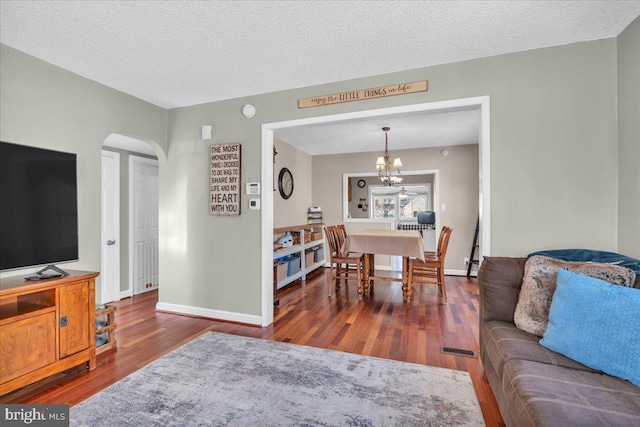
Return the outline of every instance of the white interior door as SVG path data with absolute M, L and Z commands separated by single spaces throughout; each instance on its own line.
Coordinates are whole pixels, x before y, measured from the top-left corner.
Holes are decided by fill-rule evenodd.
M 159 172 L 157 160 L 143 158 L 130 155 L 130 188 L 131 202 L 130 206 L 131 214 L 130 228 L 131 232 L 131 270 L 134 295 L 149 291 L 158 288 L 159 280 L 158 271 L 159 197 Z
M 102 151 L 102 191 L 101 195 L 102 203 L 101 228 L 101 291 L 100 298 L 102 303 L 106 303 L 119 300 L 120 284 L 120 223 L 119 219 L 120 211 L 119 195 L 120 197 L 120 154 L 108 151 Z

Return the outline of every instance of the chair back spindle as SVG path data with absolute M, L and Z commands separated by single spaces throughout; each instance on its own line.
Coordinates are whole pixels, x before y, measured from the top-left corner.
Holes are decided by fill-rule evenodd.
M 342 246 L 346 240 L 347 234 L 346 228 L 344 224 L 338 224 L 335 228 L 337 233 L 338 239 L 340 246 Z
M 325 231 L 325 235 L 328 241 L 330 250 L 332 256 L 338 256 L 339 254 L 339 246 L 336 240 L 335 226 L 326 226 L 324 227 Z

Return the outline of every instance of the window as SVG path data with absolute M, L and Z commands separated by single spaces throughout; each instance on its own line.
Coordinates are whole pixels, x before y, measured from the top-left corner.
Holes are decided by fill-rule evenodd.
M 394 195 L 374 195 L 373 198 L 374 202 L 373 219 L 396 219 L 396 208 L 397 204 L 396 201 L 397 197 Z
M 427 211 L 427 200 L 425 195 L 411 195 L 413 196 L 405 195 L 399 195 L 399 207 L 400 211 L 399 220 L 409 220 L 417 218 L 418 211 Z
M 371 188 L 371 196 L 373 208 L 371 212 L 371 219 L 388 219 L 404 221 L 413 221 L 417 220 L 417 212 L 422 211 L 431 210 L 431 184 L 400 187 L 395 187 L 375 186 Z

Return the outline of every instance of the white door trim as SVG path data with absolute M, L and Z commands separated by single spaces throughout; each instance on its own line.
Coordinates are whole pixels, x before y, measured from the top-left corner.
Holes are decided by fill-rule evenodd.
M 114 164 L 113 183 L 114 189 L 113 212 L 115 212 L 114 223 L 114 235 L 116 242 L 114 249 L 115 254 L 113 262 L 114 264 L 114 271 L 117 277 L 109 284 L 105 280 L 101 280 L 101 288 L 100 299 L 102 303 L 116 301 L 120 299 L 120 291 L 119 287 L 120 279 L 120 250 L 121 244 L 120 231 L 120 153 L 104 150 L 102 150 L 101 157 L 109 157 L 114 160 Z M 101 198 L 104 202 L 104 174 L 102 174 L 101 194 Z M 105 257 L 101 255 L 101 271 L 106 271 L 105 264 Z M 104 243 L 104 236 L 101 235 L 101 248 Z M 104 205 L 102 205 L 102 213 L 104 216 Z
M 128 273 L 129 279 L 129 290 L 128 292 L 130 296 L 134 296 L 134 264 L 133 256 L 134 252 L 134 229 L 133 225 L 134 217 L 134 192 L 133 183 L 134 163 L 136 162 L 159 167 L 159 161 L 156 159 L 152 159 L 133 155 L 129 155 L 129 162 L 128 166 L 129 174 L 129 183 L 128 187 L 129 197 L 129 213 L 128 217 L 129 227 L 129 242 L 128 249 L 129 269 Z
M 370 110 L 358 111 L 339 114 L 318 116 L 301 119 L 262 124 L 261 163 L 261 179 L 263 184 L 272 182 L 273 176 L 273 147 L 274 131 L 280 129 L 296 126 L 333 122 L 386 115 L 409 113 L 420 111 L 443 111 L 462 108 L 479 108 L 481 115 L 481 121 L 479 139 L 479 201 L 480 235 L 480 259 L 491 254 L 490 232 L 491 228 L 490 197 L 490 96 L 480 96 L 476 97 L 418 104 L 414 104 Z M 273 323 L 273 255 L 272 251 L 273 225 L 273 191 L 264 191 L 262 195 L 261 224 L 261 310 L 262 326 L 267 326 Z

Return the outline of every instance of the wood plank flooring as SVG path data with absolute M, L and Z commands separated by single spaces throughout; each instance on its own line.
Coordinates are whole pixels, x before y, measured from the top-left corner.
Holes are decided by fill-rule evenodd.
M 265 328 L 166 313 L 156 312 L 157 292 L 150 292 L 118 302 L 116 315 L 118 348 L 99 355 L 95 371 L 76 369 L 14 392 L 0 398 L 0 403 L 61 403 L 76 404 L 207 330 L 337 350 L 427 365 L 467 371 L 471 376 L 487 426 L 504 426 L 495 399 L 486 379 L 480 359 L 441 353 L 442 346 L 471 350 L 478 354 L 478 286 L 475 278 L 446 276 L 448 304 L 440 304 L 435 285 L 421 284 L 415 289 L 411 303 L 403 303 L 400 283 L 377 282 L 373 292 L 359 301 L 354 283 L 342 284 L 340 290 L 329 299 L 328 295 L 328 269 L 321 269 L 305 282 L 292 284 L 280 294 L 280 308 L 275 309 L 273 325 Z

